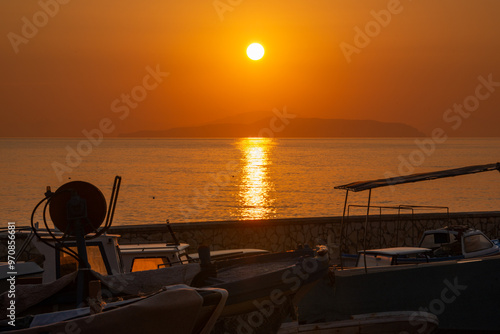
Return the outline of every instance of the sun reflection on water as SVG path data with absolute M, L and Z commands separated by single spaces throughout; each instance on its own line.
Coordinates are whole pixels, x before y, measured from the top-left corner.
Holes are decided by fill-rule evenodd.
M 269 175 L 269 166 L 273 164 L 270 158 L 270 153 L 276 142 L 270 138 L 245 138 L 238 141 L 237 145 L 242 152 L 242 174 L 241 181 L 239 185 L 239 204 L 240 216 L 244 219 L 254 219 L 269 218 L 273 216 L 275 212 L 273 205 L 274 200 L 270 193 L 274 187 Z

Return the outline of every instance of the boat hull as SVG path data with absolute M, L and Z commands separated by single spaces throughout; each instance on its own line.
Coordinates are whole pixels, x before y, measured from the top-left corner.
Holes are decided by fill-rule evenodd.
M 439 328 L 453 330 L 498 330 L 500 326 L 500 306 L 498 302 L 500 295 L 500 272 L 496 268 L 500 268 L 500 256 L 489 257 L 466 260 L 410 265 L 368 268 L 366 274 L 363 268 L 340 270 L 334 270 L 332 280 L 323 279 L 299 302 L 299 321 L 307 323 L 348 319 L 351 314 L 358 314 L 389 311 L 413 311 L 417 314 L 422 311 L 433 313 L 439 318 Z
M 353 316 L 352 319 L 322 323 L 299 325 L 296 323 L 287 323 L 283 324 L 278 334 L 377 334 L 381 333 L 388 334 L 399 334 L 403 333 L 412 334 L 428 334 L 433 332 L 438 326 L 438 320 L 436 316 L 430 313 L 422 312 L 415 316 L 413 312 L 403 311 L 398 312 L 389 312 L 366 314 Z
M 6 333 L 46 334 L 47 333 L 65 333 L 69 332 L 80 333 L 119 333 L 123 334 L 142 333 L 172 333 L 187 334 L 198 333 L 209 334 L 220 314 L 227 297 L 227 292 L 219 289 L 196 290 L 186 286 L 174 286 L 172 290 L 162 291 L 137 300 L 119 302 L 106 305 L 104 311 L 91 315 L 88 307 L 58 312 L 37 315 L 32 320 L 29 328 L 10 327 L 14 329 L 10 331 L 8 326 L 2 327 L 0 331 L 8 330 Z M 15 320 L 24 323 L 21 319 Z
M 221 333 L 231 333 L 248 332 L 268 334 L 276 332 L 284 319 L 295 314 L 293 304 L 299 301 L 313 285 L 326 274 L 328 266 L 328 258 L 302 257 L 300 252 L 294 253 L 285 253 L 264 255 L 221 263 L 217 277 L 218 280 L 225 281 L 217 284 L 210 284 L 210 286 L 227 290 L 229 295 L 226 305 L 216 328 Z

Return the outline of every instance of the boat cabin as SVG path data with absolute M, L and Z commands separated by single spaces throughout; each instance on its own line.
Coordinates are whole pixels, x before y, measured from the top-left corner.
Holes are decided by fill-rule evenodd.
M 434 257 L 468 258 L 492 255 L 500 253 L 500 248 L 498 244 L 498 240 L 494 241 L 490 240 L 484 233 L 479 230 L 464 226 L 452 226 L 434 230 L 425 231 L 418 246 L 432 249 Z
M 103 275 L 107 275 L 147 270 L 151 270 L 178 264 L 188 263 L 190 259 L 187 253 L 188 244 L 183 243 L 177 244 L 152 244 L 118 245 L 118 235 L 112 235 L 104 234 L 92 239 L 86 241 L 86 246 L 88 261 L 93 270 Z M 45 257 L 44 262 L 43 283 L 51 282 L 78 269 L 78 264 L 77 260 L 65 252 L 61 251 L 61 247 L 56 244 L 48 245 L 37 238 L 33 238 L 32 242 L 37 249 Z M 64 245 L 75 251 L 77 248 L 76 241 L 69 238 L 65 241 Z
M 198 254 L 188 254 L 189 243 L 163 243 L 119 245 L 118 241 L 119 235 L 103 234 L 85 241 L 88 261 L 92 270 L 104 275 L 151 270 L 199 261 Z M 44 258 L 42 283 L 48 283 L 77 270 L 78 266 L 77 260 L 66 252 L 61 251 L 61 247 L 54 242 L 49 241 L 50 245 L 36 238 L 30 238 L 31 241 Z M 265 254 L 270 252 L 260 249 L 232 249 L 226 250 L 210 251 L 211 260 L 220 260 Z M 77 252 L 77 244 L 74 238 L 69 237 L 64 241 L 64 245 Z M 38 231 L 40 235 L 47 237 L 49 233 Z M 51 232 L 58 236 L 62 236 L 61 232 Z

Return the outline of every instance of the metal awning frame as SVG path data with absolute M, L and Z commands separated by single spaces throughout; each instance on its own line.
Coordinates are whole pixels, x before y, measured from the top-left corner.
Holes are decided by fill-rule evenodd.
M 366 240 L 370 209 L 371 199 L 371 193 L 372 189 L 387 186 L 394 186 L 394 185 L 432 180 L 442 178 L 458 176 L 496 170 L 500 172 L 500 162 L 491 164 L 470 166 L 439 171 L 413 174 L 403 176 L 381 179 L 365 181 L 359 181 L 335 187 L 334 189 L 341 189 L 346 191 L 343 213 L 341 221 L 340 242 L 340 258 L 341 268 L 343 269 L 342 251 L 344 244 L 344 225 L 349 191 L 357 192 L 367 190 L 369 191 L 368 195 L 366 215 L 364 226 L 363 246 L 363 250 L 366 251 Z M 367 273 L 366 258 L 366 252 L 363 252 L 365 273 Z

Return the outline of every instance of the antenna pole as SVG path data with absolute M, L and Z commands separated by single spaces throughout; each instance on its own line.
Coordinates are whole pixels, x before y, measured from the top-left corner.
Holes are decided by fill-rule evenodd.
M 67 215 L 68 221 L 74 222 L 75 229 L 74 231 L 76 238 L 79 262 L 77 277 L 77 307 L 81 307 L 87 294 L 86 277 L 89 267 L 85 239 L 85 233 L 83 225 L 83 221 L 88 220 L 87 213 L 87 207 L 85 199 L 81 198 L 76 192 L 72 192 L 71 198 L 67 204 Z
M 180 244 L 174 232 L 175 231 L 173 231 L 168 219 L 166 220 L 167 228 L 173 239 L 175 245 L 180 245 Z
M 367 273 L 366 255 L 366 251 L 367 241 L 366 242 L 367 234 L 368 224 L 370 208 L 371 194 L 371 189 L 369 189 L 368 202 L 366 216 L 366 218 L 364 226 L 364 241 L 363 239 L 364 245 L 364 249 L 363 253 L 364 265 L 365 273 Z

